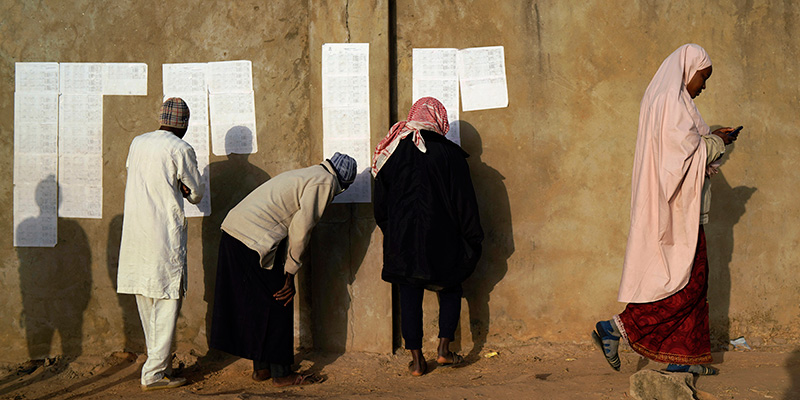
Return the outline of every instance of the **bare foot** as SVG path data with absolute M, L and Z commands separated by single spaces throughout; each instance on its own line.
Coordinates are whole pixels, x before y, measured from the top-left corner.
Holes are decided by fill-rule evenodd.
M 415 363 L 413 359 L 409 364 L 408 369 L 412 376 L 418 377 L 423 375 L 427 373 L 427 363 L 423 358 L 419 363 Z
M 440 354 L 437 358 L 437 363 L 441 366 L 454 366 L 463 363 L 464 361 L 463 357 L 458 354 L 454 352 L 450 351 L 449 353 L 444 355 Z
M 254 370 L 253 374 L 252 375 L 252 379 L 255 381 L 262 381 L 270 379 L 271 375 L 270 369 L 262 369 L 258 370 Z
M 308 385 L 311 384 L 321 382 L 320 378 L 317 377 L 311 374 L 305 375 L 294 373 L 287 376 L 278 378 L 273 378 L 273 384 L 275 387 L 296 386 Z

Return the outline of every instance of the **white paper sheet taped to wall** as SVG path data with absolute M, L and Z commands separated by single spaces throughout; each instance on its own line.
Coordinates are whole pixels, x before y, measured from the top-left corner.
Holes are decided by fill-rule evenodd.
M 211 215 L 211 198 L 209 156 L 209 129 L 207 123 L 192 123 L 193 114 L 191 114 L 192 107 L 190 104 L 190 124 L 186 134 L 183 139 L 192 146 L 195 151 L 198 168 L 201 174 L 201 180 L 204 184 L 206 189 L 204 196 L 198 204 L 192 204 L 184 199 L 184 209 L 186 217 L 199 217 Z
M 356 160 L 359 172 L 355 181 L 345 192 L 334 198 L 335 203 L 371 203 L 371 182 L 369 170 L 371 158 L 369 105 L 369 43 L 335 43 L 322 45 L 322 95 L 323 117 L 323 150 L 325 159 L 337 152 L 348 154 Z
M 233 153 L 240 154 L 249 154 L 257 152 L 257 143 L 254 92 L 209 93 L 209 104 L 212 142 L 212 149 L 214 154 L 219 156 Z
M 102 186 L 103 171 L 102 148 L 103 100 L 102 93 L 89 93 L 78 91 L 61 93 L 59 104 L 59 160 L 58 177 L 60 202 L 58 213 L 59 217 L 84 218 L 102 218 Z
M 103 88 L 102 93 L 105 95 L 139 95 L 143 96 L 147 95 L 147 64 L 143 63 L 103 63 Z
M 57 242 L 57 183 L 54 173 L 37 183 L 18 183 L 14 184 L 13 212 L 14 234 L 14 247 L 54 247 Z
M 506 77 L 503 46 L 493 46 L 462 49 L 458 51 L 458 58 L 459 76 L 463 111 L 468 111 L 508 107 L 508 100 L 507 81 Z
M 228 61 L 212 62 L 208 63 L 208 90 L 210 94 L 221 93 L 248 93 L 253 91 L 252 76 L 252 63 L 248 60 L 239 60 L 235 61 Z
M 412 52 L 412 104 L 422 97 L 433 97 L 440 101 L 446 109 L 450 128 L 446 137 L 460 146 L 459 109 L 459 86 L 457 62 L 457 56 L 458 50 L 453 48 L 432 48 L 418 49 L 414 48 Z
M 171 97 L 178 97 L 184 100 L 189 108 L 190 112 L 189 126 L 183 140 L 190 144 L 195 151 L 198 167 L 201 173 L 201 180 L 205 184 L 206 190 L 201 202 L 197 204 L 193 204 L 183 199 L 185 217 L 203 217 L 211 214 L 211 197 L 209 159 L 210 150 L 209 133 L 208 86 L 207 82 L 208 68 L 208 63 L 185 63 L 183 64 L 166 64 L 162 65 L 163 75 L 164 100 Z
M 103 63 L 60 63 L 60 93 L 90 93 L 103 94 Z
M 257 139 L 254 96 L 252 80 L 252 63 L 246 59 L 236 61 L 212 62 L 208 63 L 207 77 L 209 98 L 209 113 L 211 128 L 212 150 L 215 155 L 240 154 L 249 154 L 257 152 Z
M 24 92 L 47 93 L 59 93 L 59 64 L 54 62 L 23 62 L 15 64 L 15 92 L 20 93 Z
M 15 63 L 14 127 L 13 214 L 13 245 L 17 247 L 54 247 L 57 242 L 57 184 L 56 180 L 58 160 L 58 107 L 59 67 L 57 63 Z
M 208 63 L 181 63 L 179 64 L 162 64 L 163 93 L 171 96 L 175 95 L 200 94 L 207 95 L 208 91 L 206 79 Z
M 147 95 L 147 65 L 143 63 L 86 63 L 24 62 L 15 64 L 14 181 L 14 246 L 55 246 L 57 238 L 57 217 L 102 218 L 102 147 L 103 95 Z M 40 217 L 33 216 L 34 210 Z

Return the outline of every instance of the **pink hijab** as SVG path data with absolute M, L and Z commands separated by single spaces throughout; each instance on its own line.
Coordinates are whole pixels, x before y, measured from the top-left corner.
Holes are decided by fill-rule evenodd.
M 411 108 L 406 121 L 400 121 L 393 125 L 385 138 L 376 146 L 371 169 L 374 178 L 395 150 L 402 139 L 411 134 L 414 145 L 423 153 L 427 151 L 424 140 L 421 135 L 420 130 L 426 130 L 435 132 L 444 136 L 449 130 L 446 108 L 437 99 L 430 97 L 423 97 L 416 101 Z
M 688 282 L 696 250 L 698 236 L 702 189 L 705 176 L 707 151 L 701 136 L 709 134 L 710 129 L 700 115 L 685 86 L 697 71 L 711 66 L 710 58 L 704 49 L 695 44 L 685 44 L 664 60 L 645 92 L 641 105 L 632 180 L 631 222 L 618 298 L 620 302 L 645 303 L 663 299 L 681 290 Z

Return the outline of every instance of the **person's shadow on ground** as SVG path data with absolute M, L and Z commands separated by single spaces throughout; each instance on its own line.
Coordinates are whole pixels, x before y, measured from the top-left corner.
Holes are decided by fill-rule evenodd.
M 482 227 L 485 235 L 482 247 L 483 251 L 474 273 L 464 283 L 464 296 L 467 301 L 469 314 L 469 326 L 472 338 L 473 346 L 465 359 L 470 362 L 477 359 L 487 341 L 491 321 L 490 308 L 490 294 L 507 273 L 508 267 L 507 260 L 515 252 L 511 213 L 508 192 L 504 183 L 505 177 L 499 172 L 481 160 L 482 150 L 482 143 L 480 135 L 472 125 L 464 121 L 460 121 L 461 147 L 471 156 L 467 159 L 476 194 Z
M 708 298 L 710 309 L 710 328 L 712 347 L 712 351 L 727 350 L 731 339 L 730 328 L 731 280 L 730 266 L 735 246 L 734 227 L 746 212 L 746 204 L 758 188 L 744 186 L 732 187 L 726 178 L 723 164 L 719 173 L 710 178 L 711 188 L 711 208 L 709 214 L 709 223 L 704 226 L 708 245 L 709 271 L 709 285 Z M 735 148 L 729 145 L 728 151 L 721 161 L 725 162 Z M 721 363 L 722 359 L 716 361 Z
M 791 380 L 791 386 L 786 393 L 784 397 L 785 400 L 793 400 L 800 399 L 800 347 L 797 347 L 791 354 L 787 361 L 788 374 Z
M 83 316 L 91 296 L 92 282 L 91 265 L 92 257 L 87 235 L 77 222 L 66 219 L 57 220 L 57 242 L 55 247 L 16 247 L 19 264 L 20 289 L 23 309 L 20 320 L 23 321 L 30 361 L 23 366 L 19 373 L 30 373 L 40 366 L 58 350 L 53 348 L 56 335 L 60 338 L 62 359 L 56 363 L 59 370 L 67 366 L 68 360 L 81 355 L 83 351 Z M 50 208 L 55 201 L 57 186 L 54 175 L 37 184 L 36 193 L 37 204 L 41 215 L 23 220 L 17 228 L 17 236 L 41 230 L 43 219 L 58 218 Z M 0 395 L 13 391 L 37 380 L 33 380 L 2 388 Z

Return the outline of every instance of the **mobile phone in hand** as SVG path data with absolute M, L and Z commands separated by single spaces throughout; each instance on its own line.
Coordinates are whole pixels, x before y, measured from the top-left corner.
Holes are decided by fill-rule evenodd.
M 728 133 L 728 137 L 729 136 L 733 138 L 737 138 L 738 136 L 738 135 L 743 128 L 743 126 L 739 126 L 733 131 Z

